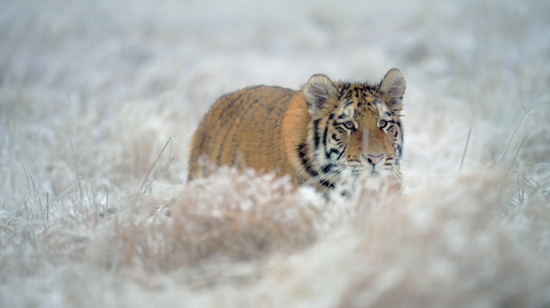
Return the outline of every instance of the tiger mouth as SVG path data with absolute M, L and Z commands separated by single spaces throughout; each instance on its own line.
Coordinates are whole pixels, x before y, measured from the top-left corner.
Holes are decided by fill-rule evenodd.
M 369 177 L 380 177 L 388 172 L 391 172 L 391 168 L 384 167 L 380 166 L 351 166 L 353 167 L 342 165 L 342 170 L 341 168 L 340 173 L 345 171 L 343 170 L 348 170 L 349 174 L 350 174 L 354 177 L 359 177 L 363 175 L 365 175 Z
M 358 177 L 362 175 L 367 175 L 371 177 L 376 177 L 380 176 L 380 172 L 376 171 L 373 167 L 370 171 L 369 168 L 363 167 L 356 167 L 351 170 L 351 174 L 355 177 Z
M 350 170 L 352 175 L 357 176 L 359 176 L 365 174 L 371 176 L 380 176 L 382 172 L 387 171 L 391 171 L 389 170 L 390 169 L 371 166 L 355 166 L 348 169 L 349 170 Z

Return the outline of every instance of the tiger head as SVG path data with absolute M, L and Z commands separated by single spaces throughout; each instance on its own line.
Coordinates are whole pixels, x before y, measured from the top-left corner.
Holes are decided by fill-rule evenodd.
M 332 187 L 336 181 L 345 170 L 351 171 L 355 178 L 364 173 L 371 177 L 387 177 L 394 180 L 400 181 L 400 162 L 403 152 L 403 135 L 400 114 L 403 107 L 402 99 L 406 86 L 406 82 L 402 73 L 397 69 L 391 69 L 379 84 L 340 82 L 334 82 L 324 75 L 313 75 L 302 89 L 310 116 L 310 120 L 308 124 L 308 147 L 312 155 L 311 161 L 316 170 L 318 183 L 326 187 Z

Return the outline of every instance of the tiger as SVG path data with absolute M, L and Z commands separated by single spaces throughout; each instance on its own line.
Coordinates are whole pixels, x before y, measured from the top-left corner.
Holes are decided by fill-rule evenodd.
M 333 81 L 323 74 L 312 75 L 300 91 L 276 86 L 252 86 L 222 96 L 212 106 L 201 121 L 193 135 L 188 170 L 188 181 L 210 175 L 220 166 L 235 166 L 239 169 L 252 168 L 262 173 L 274 172 L 279 176 L 288 175 L 295 186 L 308 185 L 321 192 L 336 188 L 340 184 L 342 176 L 346 172 L 355 178 L 365 174 L 369 177 L 390 179 L 398 188 L 401 184 L 400 166 L 403 153 L 404 134 L 401 119 L 406 81 L 400 70 L 393 68 L 387 72 L 380 83 Z M 204 161 L 208 161 L 212 167 L 208 168 Z

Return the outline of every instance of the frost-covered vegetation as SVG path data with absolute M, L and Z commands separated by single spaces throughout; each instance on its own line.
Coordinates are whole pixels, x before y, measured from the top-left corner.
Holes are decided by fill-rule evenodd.
M 0 18 L 0 307 L 368 307 L 545 307 L 550 305 L 550 33 L 550 1 L 460 1 L 320 1 L 300 3 L 293 1 L 34 1 L 1 1 Z M 398 67 L 406 76 L 404 193 L 397 198 L 364 184 L 358 201 L 335 200 L 327 204 L 309 188 L 293 189 L 286 178 L 223 170 L 216 177 L 185 183 L 190 138 L 199 120 L 218 96 L 249 85 L 264 84 L 298 88 L 314 73 L 324 73 L 333 79 L 378 81 L 389 68 Z

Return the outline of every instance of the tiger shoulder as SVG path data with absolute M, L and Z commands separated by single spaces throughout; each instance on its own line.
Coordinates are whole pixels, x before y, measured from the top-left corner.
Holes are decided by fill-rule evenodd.
M 321 74 L 312 75 L 300 91 L 273 86 L 254 86 L 225 95 L 216 101 L 201 121 L 192 138 L 188 180 L 210 175 L 219 166 L 249 167 L 261 172 L 275 172 L 278 176 L 289 175 L 295 185 L 310 185 L 321 191 L 333 188 L 341 182 L 343 174 L 349 174 L 355 179 L 364 174 L 373 177 L 387 178 L 396 183 L 401 183 L 400 163 L 403 153 L 403 126 L 400 118 L 406 84 L 403 74 L 397 69 L 390 69 L 379 83 L 334 81 Z

